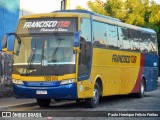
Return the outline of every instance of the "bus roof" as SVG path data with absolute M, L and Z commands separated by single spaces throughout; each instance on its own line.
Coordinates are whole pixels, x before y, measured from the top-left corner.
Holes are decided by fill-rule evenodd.
M 120 21 L 120 20 L 116 18 L 111 17 L 102 15 L 97 13 L 85 10 L 60 10 L 56 11 L 52 11 L 55 12 L 70 12 L 81 13 L 85 13 L 96 16 L 101 17 L 112 20 L 117 21 L 121 22 Z
M 106 18 L 104 19 L 112 20 L 119 23 L 124 23 L 122 22 L 120 22 L 122 21 L 116 18 L 111 17 L 103 15 L 93 12 L 85 10 L 56 10 L 58 11 L 54 11 L 51 13 L 58 12 L 64 12 L 79 13 L 84 13 L 99 17 Z M 140 27 L 138 26 L 133 25 L 125 23 L 124 22 L 125 25 L 126 27 L 126 25 L 130 28 L 136 29 L 140 31 L 144 31 L 150 33 L 156 33 L 153 29 Z
M 22 16 L 21 19 L 36 18 L 43 17 L 43 18 L 47 16 L 50 16 L 51 18 L 51 14 L 57 13 L 56 14 L 60 13 L 64 14 L 62 13 L 75 13 L 79 14 L 78 13 L 91 15 L 92 16 L 103 18 L 111 22 L 108 23 L 117 25 L 119 26 L 128 28 L 133 29 L 140 31 L 149 33 L 153 34 L 157 34 L 156 33 L 153 29 L 147 28 L 145 28 L 129 24 L 123 22 L 116 18 L 111 17 L 103 15 L 93 12 L 85 10 L 56 10 L 58 11 L 54 11 L 50 13 L 46 14 L 47 13 L 40 14 L 36 14 L 32 15 Z

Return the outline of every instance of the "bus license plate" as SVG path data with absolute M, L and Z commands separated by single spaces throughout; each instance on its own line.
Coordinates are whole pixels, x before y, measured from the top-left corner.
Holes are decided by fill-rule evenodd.
M 47 94 L 47 91 L 45 90 L 38 90 L 37 89 L 36 94 Z

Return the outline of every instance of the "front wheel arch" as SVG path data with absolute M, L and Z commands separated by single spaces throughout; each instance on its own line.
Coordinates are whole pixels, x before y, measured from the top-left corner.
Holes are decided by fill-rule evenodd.
M 86 98 L 85 101 L 86 107 L 90 108 L 94 108 L 98 107 L 100 98 L 100 91 L 99 86 L 97 82 L 95 82 L 94 87 L 93 93 L 93 97 L 91 98 Z
M 103 85 L 102 81 L 100 77 L 97 78 L 95 84 L 96 82 L 99 86 L 99 88 L 100 96 L 104 95 L 103 94 Z

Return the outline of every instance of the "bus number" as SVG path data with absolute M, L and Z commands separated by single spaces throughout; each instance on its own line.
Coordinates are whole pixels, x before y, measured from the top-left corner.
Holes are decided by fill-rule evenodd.
M 56 76 L 44 76 L 44 80 L 47 81 L 51 81 L 58 80 L 58 77 Z

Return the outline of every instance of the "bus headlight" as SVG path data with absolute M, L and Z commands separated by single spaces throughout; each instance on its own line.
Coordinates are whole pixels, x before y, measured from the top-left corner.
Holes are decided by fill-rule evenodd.
M 15 79 L 12 80 L 14 84 L 20 84 L 18 85 L 22 84 L 20 85 L 24 84 L 23 81 Z
M 75 82 L 75 79 L 69 79 L 65 80 L 62 80 L 60 84 L 62 85 L 66 84 L 70 84 Z

